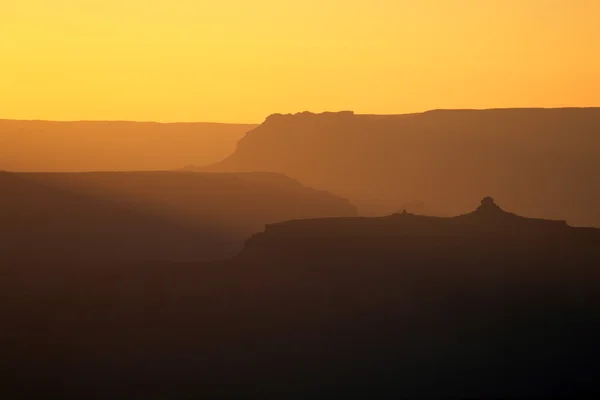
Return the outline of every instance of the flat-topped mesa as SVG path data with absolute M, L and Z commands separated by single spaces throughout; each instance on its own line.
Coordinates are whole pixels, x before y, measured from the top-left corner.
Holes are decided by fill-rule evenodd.
M 558 243 L 584 240 L 589 243 L 588 238 L 600 241 L 600 229 L 570 227 L 565 221 L 540 219 L 524 217 L 502 210 L 491 197 L 486 197 L 474 212 L 449 218 L 416 215 L 408 212 L 402 212 L 383 217 L 365 217 L 329 218 L 294 220 L 267 225 L 265 231 L 255 235 L 247 240 L 243 254 L 282 254 L 287 257 L 313 253 L 318 250 L 319 254 L 349 253 L 366 251 L 374 254 L 387 253 L 414 253 L 431 246 L 435 247 L 454 246 L 471 248 L 475 251 L 482 248 L 497 248 L 501 243 L 514 247 L 529 246 L 529 243 Z
M 600 226 L 600 214 L 597 207 L 600 202 L 600 190 L 595 179 L 600 173 L 600 158 L 596 154 L 600 144 L 600 108 L 580 109 L 439 110 L 430 112 L 398 115 L 373 115 L 348 112 L 320 113 L 275 114 L 240 139 L 233 154 L 206 169 L 215 172 L 266 171 L 285 173 L 310 187 L 326 190 L 344 197 L 357 206 L 363 215 L 386 215 L 401 210 L 399 200 L 421 200 L 437 215 L 457 215 L 471 209 L 466 206 L 482 196 L 480 182 L 485 182 L 486 190 L 529 215 L 536 213 L 555 219 L 565 219 L 577 226 Z
M 290 121 L 294 120 L 297 121 L 302 120 L 325 119 L 344 119 L 351 118 L 355 115 L 353 111 L 325 112 L 321 113 L 314 113 L 307 111 L 291 114 L 285 114 L 277 113 L 269 115 L 265 120 L 263 124 L 270 124 L 275 122 Z
M 326 230 L 330 227 L 337 227 L 342 226 L 349 227 L 396 227 L 401 230 L 407 227 L 407 223 L 434 226 L 442 225 L 446 226 L 483 225 L 502 227 L 508 225 L 524 227 L 536 226 L 542 228 L 551 227 L 570 228 L 566 221 L 524 217 L 505 211 L 495 203 L 494 199 L 488 196 L 482 199 L 480 205 L 473 212 L 453 217 L 438 217 L 418 215 L 405 211 L 382 217 L 359 217 L 337 218 L 328 218 L 293 220 L 267 225 L 265 231 L 279 231 L 301 229 L 308 227 L 316 227 Z

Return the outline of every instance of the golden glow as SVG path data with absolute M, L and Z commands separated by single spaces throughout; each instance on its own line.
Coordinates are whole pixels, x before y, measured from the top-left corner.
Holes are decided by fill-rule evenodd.
M 229 122 L 261 122 L 269 113 L 350 109 L 360 113 L 401 113 L 437 108 L 544 107 L 600 105 L 600 0 L 186 0 L 1 0 L 0 5 L 0 118 L 41 119 L 116 119 L 174 121 L 207 120 Z

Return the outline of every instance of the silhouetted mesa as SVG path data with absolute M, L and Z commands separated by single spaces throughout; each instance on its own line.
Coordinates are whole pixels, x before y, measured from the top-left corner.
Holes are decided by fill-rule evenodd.
M 314 114 L 305 112 L 292 115 L 274 115 L 267 118 L 262 125 L 247 133 L 238 143 L 234 154 L 211 167 L 211 171 L 266 171 L 281 172 L 309 186 L 326 190 L 348 199 L 357 206 L 362 215 L 384 215 L 397 211 L 400 205 L 420 201 L 440 215 L 447 216 L 467 212 L 473 199 L 491 193 L 502 199 L 505 206 L 520 214 L 566 220 L 572 225 L 600 227 L 600 188 L 596 180 L 600 173 L 600 134 L 600 108 L 565 108 L 556 109 L 436 110 L 418 114 L 394 115 L 357 115 L 350 112 Z
M 370 217 L 310 219 L 289 221 L 268 225 L 263 233 L 256 234 L 248 240 L 242 255 L 260 252 L 261 247 L 266 256 L 279 255 L 292 259 L 300 255 L 304 257 L 323 256 L 342 257 L 354 251 L 371 249 L 376 257 L 377 248 L 389 255 L 394 254 L 400 256 L 429 247 L 446 246 L 451 250 L 452 243 L 465 247 L 482 245 L 481 240 L 493 240 L 485 247 L 505 244 L 510 241 L 523 246 L 534 245 L 528 241 L 553 236 L 555 240 L 570 240 L 588 235 L 592 238 L 600 239 L 599 230 L 570 227 L 565 221 L 528 218 L 504 211 L 497 205 L 491 197 L 485 197 L 474 212 L 450 218 L 422 216 L 404 212 L 382 217 Z M 501 237 L 501 244 L 493 241 Z M 422 242 L 414 243 L 414 241 L 428 238 Z M 319 251 L 312 255 L 311 250 Z
M 1 320 L 11 321 L 11 329 L 1 330 L 9 344 L 0 361 L 6 365 L 6 382 L 0 390 L 17 387 L 13 395 L 35 390 L 62 395 L 143 398 L 201 397 L 300 398 L 380 397 L 393 398 L 524 398 L 558 396 L 570 398 L 599 393 L 600 325 L 600 229 L 570 227 L 566 222 L 528 218 L 505 212 L 487 197 L 475 211 L 450 218 L 419 216 L 406 212 L 379 218 L 321 218 L 269 224 L 264 231 L 250 238 L 241 254 L 227 261 L 198 264 L 147 263 L 84 265 L 23 264 L 15 268 L 2 267 L 0 312 L 8 313 Z

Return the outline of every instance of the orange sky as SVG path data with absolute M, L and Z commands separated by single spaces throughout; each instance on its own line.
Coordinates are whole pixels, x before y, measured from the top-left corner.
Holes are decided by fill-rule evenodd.
M 73 120 L 78 119 L 113 119 L 175 121 L 261 122 L 270 113 L 351 109 L 360 113 L 402 113 L 437 108 L 470 108 L 551 106 L 599 106 L 600 98 L 600 0 L 176 0 L 0 0 L 0 118 Z

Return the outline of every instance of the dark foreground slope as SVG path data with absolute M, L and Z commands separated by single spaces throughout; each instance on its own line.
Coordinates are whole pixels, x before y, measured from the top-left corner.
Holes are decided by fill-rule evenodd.
M 391 398 L 443 397 L 487 398 L 598 395 L 600 313 L 599 230 L 569 227 L 565 222 L 527 219 L 502 211 L 489 199 L 476 212 L 453 218 L 433 218 L 402 214 L 381 218 L 337 218 L 288 222 L 272 225 L 249 240 L 243 253 L 229 261 L 207 264 L 60 266 L 38 265 L 7 273 L 0 284 L 5 325 L 12 328 L 3 330 L 8 348 L 2 354 L 9 384 L 1 389 L 74 395 L 89 398 L 192 398 L 222 396 L 258 398 L 315 398 L 366 397 L 381 393 Z
M 343 199 L 305 187 L 287 177 L 276 174 L 225 174 L 162 172 L 110 173 L 0 173 L 0 260 L 17 262 L 34 258 L 50 262 L 55 259 L 98 260 L 148 260 L 193 261 L 226 258 L 238 252 L 249 235 L 262 230 L 265 224 L 295 218 L 338 216 L 353 216 L 355 209 Z
M 350 112 L 317 114 L 271 115 L 264 123 L 241 139 L 234 154 L 211 168 L 216 171 L 266 171 L 281 172 L 310 186 L 327 190 L 347 198 L 364 213 L 393 213 L 404 203 L 424 202 L 427 207 L 444 215 L 454 215 L 468 211 L 471 200 L 492 193 L 512 210 L 524 215 L 567 220 L 575 226 L 600 226 L 600 188 L 597 177 L 600 173 L 600 108 L 567 109 L 440 110 L 408 115 L 355 115 Z
M 242 124 L 195 123 L 165 123 L 110 121 L 87 121 L 69 122 L 0 120 L 0 170 L 27 171 L 60 171 L 161 170 L 173 169 L 188 164 L 207 164 L 218 161 L 231 154 L 235 147 L 235 143 L 248 131 L 256 125 Z

